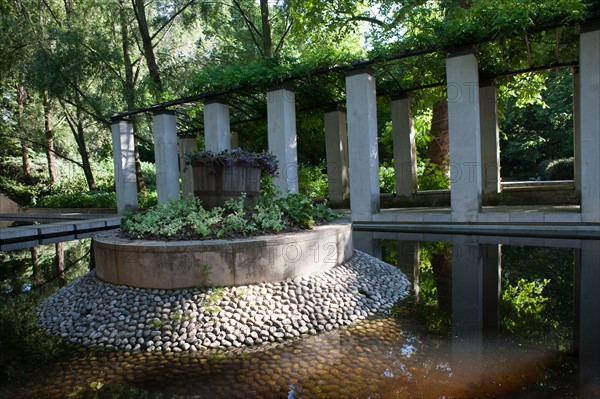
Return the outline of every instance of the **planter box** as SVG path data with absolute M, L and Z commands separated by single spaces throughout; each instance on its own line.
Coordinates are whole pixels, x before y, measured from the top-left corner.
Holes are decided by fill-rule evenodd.
M 222 239 L 199 241 L 163 241 L 131 240 L 119 237 L 118 232 L 108 232 L 95 235 L 93 242 L 97 277 L 106 282 L 143 288 L 170 289 L 215 286 L 236 286 L 268 282 L 278 282 L 285 279 L 325 271 L 350 259 L 353 254 L 352 225 L 350 221 L 340 221 L 329 225 L 318 226 L 311 230 L 230 240 Z
M 251 205 L 255 204 L 259 198 L 261 172 L 260 168 L 247 166 L 234 163 L 228 166 L 221 166 L 207 165 L 196 161 L 192 163 L 194 187 L 194 195 L 202 200 L 203 207 L 206 209 L 211 209 L 215 207 L 223 207 L 226 201 L 232 198 L 236 199 L 241 197 L 242 193 L 246 193 L 246 204 Z

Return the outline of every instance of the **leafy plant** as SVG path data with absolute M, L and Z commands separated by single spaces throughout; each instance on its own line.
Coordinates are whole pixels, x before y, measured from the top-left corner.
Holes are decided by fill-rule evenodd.
M 177 239 L 199 239 L 217 237 L 233 237 L 280 232 L 287 228 L 311 228 L 316 224 L 332 220 L 340 215 L 323 204 L 315 204 L 307 197 L 296 194 L 283 198 L 276 199 L 272 197 L 264 198 L 256 205 L 251 207 L 244 206 L 244 196 L 238 199 L 230 199 L 223 208 L 217 207 L 209 211 L 205 210 L 198 199 L 192 196 L 185 199 L 155 206 L 143 212 L 125 214 L 121 223 L 121 230 L 125 236 L 133 238 L 160 239 L 170 240 Z

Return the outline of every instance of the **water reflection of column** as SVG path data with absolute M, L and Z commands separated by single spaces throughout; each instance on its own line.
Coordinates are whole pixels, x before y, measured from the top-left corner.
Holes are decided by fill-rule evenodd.
M 354 231 L 353 234 L 354 247 L 355 249 L 366 253 L 377 258 L 381 259 L 382 255 L 382 252 L 380 240 L 373 238 L 373 232 L 363 231 Z
M 453 240 L 452 249 L 452 331 L 453 335 L 452 348 L 452 369 L 459 379 L 461 374 L 472 379 L 475 372 L 482 369 L 483 343 L 483 255 L 482 246 L 478 244 L 476 237 L 460 236 Z
M 580 289 L 575 294 L 579 302 L 577 318 L 579 322 L 579 343 L 579 359 L 580 397 L 600 397 L 600 274 L 600 241 L 582 241 L 582 245 L 579 260 L 579 274 L 579 281 L 574 285 Z
M 413 273 L 413 284 L 415 303 L 419 302 L 419 241 L 397 241 L 397 266 L 405 273 L 409 273 L 412 269 Z
M 486 336 L 492 336 L 498 334 L 499 330 L 499 307 L 501 291 L 501 245 L 482 245 L 483 253 L 483 331 Z

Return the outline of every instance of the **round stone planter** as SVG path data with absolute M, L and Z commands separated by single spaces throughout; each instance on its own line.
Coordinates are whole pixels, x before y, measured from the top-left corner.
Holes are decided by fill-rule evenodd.
M 132 240 L 119 237 L 118 232 L 100 233 L 94 237 L 94 248 L 97 276 L 102 280 L 110 283 L 143 288 L 174 289 L 178 288 L 220 286 L 237 286 L 265 282 L 276 282 L 302 275 L 328 270 L 352 257 L 353 251 L 351 222 L 344 221 L 316 227 L 311 230 L 284 234 L 229 240 L 183 241 L 164 241 Z

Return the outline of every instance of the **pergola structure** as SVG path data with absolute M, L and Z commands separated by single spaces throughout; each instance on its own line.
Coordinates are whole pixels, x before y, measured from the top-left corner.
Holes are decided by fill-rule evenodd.
M 556 42 L 556 59 L 549 64 L 534 66 L 518 70 L 480 71 L 477 46 L 473 45 L 447 50 L 436 47 L 398 53 L 388 57 L 317 69 L 301 76 L 292 76 L 269 87 L 266 94 L 267 125 L 269 150 L 280 160 L 280 175 L 275 182 L 285 192 L 298 192 L 296 120 L 296 95 L 315 96 L 315 108 L 323 108 L 330 198 L 331 202 L 341 202 L 349 197 L 352 219 L 358 222 L 394 221 L 398 222 L 515 223 L 537 222 L 600 223 L 600 19 L 596 16 L 580 24 L 578 34 L 578 55 L 576 60 L 562 61 L 558 58 L 559 49 L 558 32 Z M 500 191 L 499 139 L 498 135 L 496 78 L 517 73 L 569 66 L 573 67 L 574 89 L 574 127 L 575 187 L 580 196 L 579 211 L 527 212 L 485 209 L 481 198 Z M 231 128 L 230 105 L 226 99 L 230 94 L 262 90 L 262 85 L 249 85 L 219 92 L 208 92 L 155 105 L 147 108 L 122 112 L 112 116 L 112 126 L 118 211 L 137 207 L 133 123 L 128 117 L 142 113 L 153 113 L 153 129 L 156 160 L 158 200 L 163 203 L 193 191 L 190 168 L 183 168 L 183 156 L 196 150 L 195 137 L 177 133 L 177 114 L 171 109 L 188 104 L 204 103 L 205 148 L 215 151 L 231 148 L 238 140 Z M 377 98 L 383 96 L 391 97 L 391 105 L 397 196 L 412 197 L 417 191 L 415 143 L 410 101 L 410 92 L 444 85 L 447 91 L 449 128 L 451 189 L 449 210 L 380 212 L 379 161 L 377 138 Z M 446 81 L 425 80 L 412 87 L 402 87 L 403 60 L 440 58 L 445 63 Z M 337 84 L 317 79 L 332 76 L 342 78 L 346 99 L 319 98 L 317 86 L 325 84 Z M 528 31 L 534 33 L 561 28 L 562 24 L 548 24 Z M 528 54 L 531 59 L 530 44 L 526 37 Z

